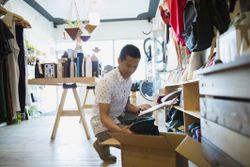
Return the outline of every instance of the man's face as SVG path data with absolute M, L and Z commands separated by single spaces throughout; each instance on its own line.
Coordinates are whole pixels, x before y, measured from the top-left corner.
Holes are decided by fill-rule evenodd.
M 119 67 L 118 67 L 120 71 L 120 72 L 124 79 L 128 79 L 136 70 L 140 60 L 139 58 L 133 58 L 129 56 L 126 56 L 126 59 L 122 61 L 119 59 L 118 58 Z

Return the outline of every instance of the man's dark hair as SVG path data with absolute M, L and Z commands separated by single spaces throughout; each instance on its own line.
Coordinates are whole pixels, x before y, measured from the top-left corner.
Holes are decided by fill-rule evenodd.
M 141 57 L 140 50 L 135 46 L 131 44 L 127 44 L 129 45 L 124 46 L 121 51 L 120 54 L 119 59 L 122 61 L 126 59 L 126 56 L 129 56 L 133 58 L 137 58 L 140 59 Z

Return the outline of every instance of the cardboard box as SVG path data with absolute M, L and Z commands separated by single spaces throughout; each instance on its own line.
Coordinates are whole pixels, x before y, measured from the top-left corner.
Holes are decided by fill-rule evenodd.
M 188 166 L 188 160 L 190 160 L 197 165 L 202 167 L 206 167 L 210 166 L 208 162 L 203 158 L 201 148 L 201 144 L 195 141 L 190 137 L 184 134 L 167 133 L 163 133 L 159 136 L 142 135 L 138 135 L 132 134 L 130 135 L 118 133 L 113 133 L 112 136 L 120 142 L 122 163 L 122 167 L 149 167 L 153 166 L 158 167 L 183 167 Z

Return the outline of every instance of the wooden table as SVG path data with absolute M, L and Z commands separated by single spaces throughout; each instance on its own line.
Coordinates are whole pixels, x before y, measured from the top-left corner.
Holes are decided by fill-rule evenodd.
M 50 85 L 61 86 L 63 87 L 63 91 L 60 102 L 57 112 L 56 118 L 53 129 L 51 137 L 52 140 L 55 139 L 56 134 L 60 120 L 61 115 L 62 116 L 80 116 L 80 119 L 86 134 L 87 139 L 91 138 L 90 137 L 89 131 L 85 118 L 85 113 L 83 112 L 84 108 L 89 108 L 92 106 L 90 105 L 86 105 L 86 101 L 88 93 L 89 88 L 94 90 L 94 87 L 96 82 L 96 78 L 94 77 L 78 77 L 76 78 L 42 78 L 32 79 L 28 80 L 28 84 L 37 85 Z M 72 89 L 75 101 L 76 101 L 77 106 L 78 110 L 63 110 L 64 105 L 68 89 Z M 87 89 L 84 100 L 83 105 L 81 106 L 79 97 L 76 88 L 77 88 L 77 84 L 82 84 L 87 85 Z

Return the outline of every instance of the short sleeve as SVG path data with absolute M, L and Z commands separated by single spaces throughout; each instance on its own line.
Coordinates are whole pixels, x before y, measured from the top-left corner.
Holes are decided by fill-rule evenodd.
M 101 80 L 97 83 L 96 88 L 96 93 L 95 97 L 96 103 L 109 103 L 111 102 L 112 86 L 111 82 L 109 80 L 105 79 L 104 79 L 102 80 Z

